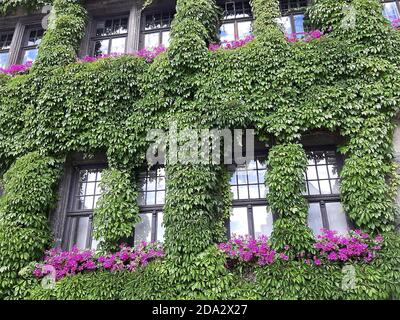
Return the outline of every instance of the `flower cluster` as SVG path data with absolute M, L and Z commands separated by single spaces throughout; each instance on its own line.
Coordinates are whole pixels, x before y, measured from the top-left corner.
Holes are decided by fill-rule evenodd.
M 317 237 L 317 241 L 314 246 L 317 251 L 316 254 L 301 252 L 294 254 L 291 258 L 298 261 L 302 261 L 307 264 L 319 266 L 323 263 L 337 262 L 358 261 L 369 263 L 376 257 L 376 253 L 381 249 L 381 245 L 383 238 L 379 235 L 374 238 L 372 238 L 367 234 L 359 230 L 352 231 L 346 236 L 337 234 L 337 231 L 322 229 L 323 234 Z M 262 236 L 256 239 L 240 236 L 242 237 L 234 237 L 226 243 L 219 244 L 218 248 L 227 255 L 228 260 L 227 267 L 239 263 L 254 263 L 260 266 L 274 263 L 278 260 L 285 261 L 291 260 L 288 253 L 289 246 L 285 245 L 281 253 L 270 248 L 267 236 Z
M 32 65 L 34 63 L 30 62 L 26 62 L 25 64 L 14 64 L 7 68 L 0 68 L 0 73 L 11 75 L 15 75 L 14 74 L 26 72 Z
M 68 276 L 86 271 L 101 270 L 107 270 L 111 271 L 126 270 L 133 271 L 141 266 L 145 266 L 152 260 L 164 257 L 164 252 L 160 243 L 149 243 L 143 242 L 133 248 L 122 244 L 119 251 L 115 253 L 95 258 L 93 251 L 89 250 L 81 251 L 77 247 L 73 247 L 71 251 L 63 251 L 59 248 L 54 248 L 46 251 L 43 263 L 37 264 L 33 273 L 37 278 L 41 278 L 51 273 L 54 273 L 55 279 L 58 280 Z
M 133 271 L 142 266 L 146 266 L 150 261 L 155 259 L 164 257 L 164 252 L 161 244 L 156 242 L 150 243 L 142 242 L 134 248 L 129 247 L 125 245 L 121 245 L 119 251 L 113 254 L 108 255 L 99 257 L 98 261 L 104 269 L 113 271 L 117 271 L 126 270 Z
M 261 266 L 274 263 L 278 259 L 288 261 L 289 257 L 284 253 L 278 254 L 275 250 L 271 249 L 268 243 L 268 237 L 262 236 L 256 239 L 246 236 L 241 236 L 237 237 L 234 237 L 230 240 L 228 242 L 219 244 L 218 247 L 222 252 L 226 253 L 229 259 L 234 262 L 238 262 L 255 263 Z M 285 249 L 287 250 L 290 248 L 286 245 Z
M 400 19 L 394 19 L 396 20 L 392 20 L 391 23 L 392 27 L 398 29 L 400 29 Z
M 162 45 L 159 46 L 154 48 L 149 50 L 150 49 L 142 49 L 137 52 L 136 55 L 143 58 L 148 62 L 150 62 L 154 60 L 157 56 L 166 51 L 166 48 Z
M 209 46 L 209 50 L 211 51 L 215 51 L 221 48 L 229 50 L 232 50 L 243 46 L 254 39 L 254 36 L 252 35 L 247 35 L 245 38 L 237 40 L 231 41 L 224 41 L 220 43 L 222 44 L 211 43 Z
M 362 260 L 368 264 L 376 256 L 376 252 L 380 250 L 383 239 L 380 235 L 372 239 L 368 234 L 363 232 L 360 230 L 350 231 L 349 236 L 339 235 L 334 231 L 323 229 L 323 234 L 318 237 L 318 241 L 314 246 L 318 253 L 317 255 L 319 259 L 325 259 L 329 261 L 341 261 L 341 262 Z
M 294 33 L 286 35 L 287 40 L 290 42 L 297 42 L 301 40 L 306 41 L 304 42 L 309 42 L 315 39 L 319 39 L 323 36 L 323 32 L 319 30 L 314 30 L 310 32 L 308 32 Z
M 52 272 L 55 272 L 55 279 L 58 280 L 66 276 L 70 275 L 74 275 L 78 273 L 82 272 L 86 270 L 95 270 L 97 266 L 96 262 L 93 256 L 93 252 L 89 250 L 84 251 L 80 251 L 77 247 L 73 247 L 71 251 L 63 251 L 59 248 L 54 248 L 46 251 L 44 260 L 42 264 L 37 264 L 34 271 L 34 275 L 39 278 L 43 277 L 47 275 Z
M 162 45 L 159 46 L 152 49 L 142 49 L 134 53 L 130 54 L 122 53 L 118 53 L 102 54 L 95 56 L 86 56 L 82 59 L 79 59 L 78 62 L 84 62 L 82 63 L 93 62 L 101 59 L 110 58 L 114 58 L 124 56 L 135 56 L 143 58 L 148 62 L 152 62 L 157 56 L 166 51 L 166 48 Z

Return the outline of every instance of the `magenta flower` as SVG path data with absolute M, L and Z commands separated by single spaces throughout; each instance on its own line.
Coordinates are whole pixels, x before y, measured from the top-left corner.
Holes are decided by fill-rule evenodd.
M 5 68 L 0 68 L 0 73 L 11 75 L 14 75 L 19 73 L 23 73 L 27 71 L 32 65 L 34 63 L 30 62 L 26 62 L 25 64 L 16 64 L 12 65 L 8 68 L 4 69 Z

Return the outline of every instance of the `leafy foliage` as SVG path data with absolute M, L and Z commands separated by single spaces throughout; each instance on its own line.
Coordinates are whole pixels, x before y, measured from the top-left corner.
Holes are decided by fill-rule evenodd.
M 102 178 L 100 184 L 102 190 L 102 194 L 98 202 L 94 215 L 94 238 L 100 240 L 103 247 L 108 249 L 115 248 L 119 241 L 130 236 L 132 232 L 132 226 L 139 222 L 139 210 L 137 202 L 138 197 L 138 193 L 134 191 L 129 173 L 124 172 L 114 169 L 107 169 L 102 172 Z
M 52 158 L 42 156 L 36 152 L 20 157 L 4 176 L 4 185 L 6 192 L 0 199 L 0 299 L 12 294 L 12 289 L 19 279 L 18 273 L 33 260 L 40 258 L 45 248 L 50 242 L 50 233 L 48 223 L 48 215 L 55 202 L 55 187 L 59 174 L 59 169 L 56 161 Z
M 151 264 L 134 275 L 94 273 L 64 278 L 50 294 L 35 286 L 30 297 L 67 299 L 156 298 L 284 298 L 303 299 L 320 298 L 333 299 L 385 298 L 398 294 L 399 236 L 394 233 L 395 206 L 393 200 L 397 179 L 392 161 L 392 140 L 395 116 L 398 111 L 400 98 L 400 34 L 383 18 L 378 0 L 358 0 L 348 1 L 318 0 L 309 11 L 310 22 L 325 32 L 323 38 L 289 43 L 274 20 L 279 13 L 276 0 L 253 0 L 255 40 L 235 50 L 208 50 L 208 44 L 216 39 L 218 14 L 213 0 L 177 0 L 177 13 L 172 26 L 171 47 L 149 63 L 144 58 L 130 56 L 112 57 L 89 63 L 75 63 L 75 52 L 84 28 L 85 12 L 78 0 L 55 0 L 56 14 L 54 28 L 46 32 L 34 67 L 25 74 L 12 77 L 0 74 L 0 173 L 6 172 L 15 159 L 22 170 L 11 169 L 5 176 L 5 196 L 1 199 L 0 256 L 2 298 L 17 293 L 32 285 L 19 283 L 17 274 L 28 262 L 38 257 L 48 242 L 45 217 L 54 200 L 53 190 L 56 174 L 49 159 L 63 157 L 72 151 L 91 152 L 105 149 L 111 169 L 105 182 L 109 192 L 105 194 L 97 215 L 98 235 L 111 245 L 128 230 L 128 224 L 137 218 L 133 171 L 141 166 L 149 143 L 146 139 L 147 128 L 167 129 L 172 121 L 180 128 L 255 128 L 259 137 L 273 137 L 276 142 L 269 155 L 269 205 L 279 216 L 271 239 L 273 247 L 280 248 L 286 243 L 295 251 L 312 250 L 312 235 L 306 224 L 307 204 L 302 195 L 306 157 L 299 141 L 305 133 L 322 129 L 340 134 L 347 142 L 339 149 L 346 157 L 342 174 L 341 196 L 344 207 L 356 227 L 372 233 L 384 232 L 388 235 L 386 249 L 369 265 L 357 264 L 356 272 L 361 284 L 353 292 L 340 289 L 341 269 L 336 265 L 310 266 L 298 261 L 251 270 L 248 275 L 226 271 L 223 257 L 212 244 L 224 237 L 223 219 L 229 214 L 230 198 L 228 176 L 220 166 L 180 164 L 168 165 L 167 203 L 165 209 L 166 261 Z M 356 24 L 342 23 L 347 16 L 343 4 L 351 4 L 356 16 Z M 26 181 L 41 185 L 28 192 Z M 10 0 L 2 8 L 10 8 Z

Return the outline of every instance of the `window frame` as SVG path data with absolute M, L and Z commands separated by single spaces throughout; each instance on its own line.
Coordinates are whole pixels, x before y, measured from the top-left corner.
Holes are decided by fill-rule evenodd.
M 303 7 L 298 6 L 294 7 L 291 6 L 291 2 L 289 0 L 289 7 L 287 10 L 283 10 L 281 5 L 281 1 L 279 1 L 279 7 L 281 15 L 279 18 L 284 18 L 288 17 L 290 20 L 291 31 L 293 31 L 289 34 L 286 35 L 291 36 L 295 34 L 296 34 L 296 38 L 298 35 L 302 35 L 302 32 L 298 32 L 296 29 L 295 16 L 302 15 L 304 16 L 307 7 L 310 6 L 310 0 L 304 0 L 306 1 L 306 5 L 307 6 Z M 303 33 L 306 32 L 306 31 L 303 23 Z
M 105 15 L 99 16 L 94 17 L 91 24 L 89 42 L 89 56 L 95 56 L 95 46 L 97 41 L 109 40 L 109 42 L 107 50 L 107 54 L 112 54 L 111 49 L 113 40 L 120 38 L 125 38 L 125 43 L 124 54 L 126 54 L 128 50 L 128 45 L 129 27 L 130 21 L 129 16 L 129 12 L 127 13 L 121 13 L 109 15 Z M 101 21 L 120 19 L 127 19 L 127 30 L 125 33 L 117 34 L 102 36 L 97 36 L 96 31 L 97 33 L 97 23 Z
M 310 204 L 318 203 L 320 208 L 322 223 L 324 229 L 330 229 L 329 225 L 329 221 L 328 214 L 326 207 L 326 203 L 332 203 L 337 202 L 342 203 L 341 196 L 340 192 L 336 194 L 326 194 L 312 195 L 304 194 L 304 195 L 310 208 Z M 339 182 L 340 180 L 340 173 L 344 165 L 344 156 L 338 153 L 336 145 L 322 145 L 324 146 L 303 147 L 306 153 L 313 151 L 334 151 L 338 168 Z M 349 231 L 354 228 L 354 226 L 347 213 L 345 213 L 346 220 Z M 307 185 L 308 180 L 305 178 L 305 182 Z
M 142 12 L 140 26 L 140 30 L 141 48 L 146 49 L 146 35 L 153 34 L 158 34 L 158 46 L 163 45 L 163 32 L 171 32 L 171 26 L 176 14 L 176 7 L 170 9 L 166 8 L 159 9 L 162 11 L 154 10 L 149 11 L 145 12 Z M 167 12 L 170 16 L 170 26 L 166 27 L 155 28 L 150 30 L 146 30 L 146 24 L 147 16 L 151 15 L 154 20 L 154 16 L 159 14 L 162 18 Z
M 386 3 L 395 3 L 396 6 L 398 11 L 399 17 L 400 20 L 400 0 L 381 0 L 382 6 L 382 15 L 383 13 L 383 4 Z M 389 18 L 388 20 L 390 21 Z
M 248 1 L 240 0 L 227 0 L 222 3 L 218 5 L 222 11 L 222 16 L 221 23 L 220 27 L 221 27 L 225 24 L 229 24 L 233 23 L 234 25 L 234 41 L 236 41 L 240 40 L 239 37 L 239 29 L 238 24 L 242 22 L 250 22 L 253 29 L 254 16 L 251 5 L 250 3 L 251 15 L 250 17 L 244 17 L 224 18 L 224 14 L 226 10 L 226 7 L 227 3 L 234 2 L 232 3 L 241 2 L 243 3 Z M 219 36 L 220 38 L 220 33 Z
M 5 64 L 2 68 L 6 68 L 9 64 L 10 57 L 12 44 L 15 34 L 15 29 L 1 29 L 0 32 L 0 37 L 3 35 L 7 35 L 7 36 L 11 35 L 11 41 L 9 46 L 7 47 L 9 48 L 3 49 L 4 48 L 0 47 L 0 54 L 6 53 L 7 55 L 7 59 Z
M 68 191 L 65 214 L 64 231 L 62 243 L 62 247 L 67 250 L 70 250 L 76 243 L 77 232 L 78 225 L 75 218 L 89 218 L 86 242 L 85 249 L 91 249 L 93 241 L 93 225 L 94 209 L 88 209 L 78 210 L 74 207 L 76 203 L 75 200 L 77 192 L 79 189 L 79 175 L 81 170 L 94 170 L 101 171 L 107 168 L 106 164 L 102 162 L 89 164 L 73 164 L 70 176 L 70 183 Z
M 246 207 L 247 211 L 248 236 L 255 238 L 254 212 L 253 208 L 259 206 L 268 206 L 267 196 L 263 198 L 243 199 L 232 199 L 231 204 L 232 213 L 234 208 L 242 208 Z M 266 148 L 266 150 L 256 150 L 254 154 L 255 161 L 257 158 L 264 157 L 267 162 L 269 152 L 269 148 Z M 231 220 L 230 217 L 225 221 L 225 225 L 227 233 L 227 238 L 232 239 L 230 223 Z M 231 177 L 236 171 L 237 166 L 234 164 L 226 166 Z M 278 218 L 277 214 L 271 210 L 270 213 L 272 216 L 272 224 L 274 224 Z M 247 187 L 252 184 L 247 183 L 246 185 Z M 266 168 L 266 174 L 268 169 Z
M 29 24 L 31 25 L 26 25 L 24 29 L 23 34 L 22 40 L 19 49 L 19 54 L 18 61 L 22 64 L 26 52 L 30 50 L 39 49 L 39 46 L 45 34 L 46 30 L 44 30 L 40 24 Z M 29 41 L 30 33 L 34 30 L 41 30 L 39 29 L 43 30 L 43 34 L 41 39 L 40 40 L 39 44 L 33 45 L 28 45 Z M 37 57 L 37 55 L 36 54 L 35 61 Z M 27 43 L 26 45 L 24 44 Z
M 158 241 L 157 237 L 158 229 L 158 222 L 160 215 L 160 213 L 164 214 L 164 210 L 166 198 L 166 184 L 165 186 L 165 190 L 160 190 L 165 192 L 164 203 L 162 204 L 153 204 L 149 205 L 145 204 L 144 205 L 139 203 L 139 197 L 138 199 L 139 215 L 152 214 L 151 221 L 151 242 Z M 166 174 L 166 170 L 165 166 L 156 166 L 151 168 L 144 167 L 140 170 L 136 176 L 137 178 L 137 183 L 139 191 L 139 195 L 142 191 L 140 188 L 140 182 L 142 178 L 146 179 L 150 172 L 156 172 L 160 169 L 164 169 L 164 173 L 165 185 L 167 181 Z M 135 245 L 135 230 L 136 225 L 133 226 L 132 238 L 131 242 Z M 158 191 L 157 186 L 154 191 L 156 196 Z M 146 190 L 144 193 L 148 192 Z M 155 177 L 158 178 L 158 176 Z

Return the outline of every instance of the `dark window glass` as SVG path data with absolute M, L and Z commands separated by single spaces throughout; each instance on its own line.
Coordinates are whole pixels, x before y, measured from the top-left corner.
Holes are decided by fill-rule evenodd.
M 128 31 L 128 17 L 124 16 L 122 17 L 118 17 L 99 20 L 96 23 L 96 28 L 95 35 L 92 39 L 92 54 L 96 56 L 114 54 L 122 54 L 126 52 L 126 42 Z
M 0 50 L 6 50 L 10 49 L 10 48 L 12 41 L 13 36 L 13 32 L 0 32 Z
M 227 1 L 221 4 L 221 8 L 223 9 L 223 22 L 220 28 L 220 39 L 222 43 L 236 40 L 243 39 L 252 34 L 252 23 L 253 17 L 251 7 L 249 1 Z
M 308 5 L 308 1 L 306 0 L 280 0 L 280 9 L 282 13 L 284 13 L 290 10 L 294 10 L 303 8 L 307 6 Z
M 144 36 L 144 47 L 147 49 L 152 49 L 161 45 L 166 48 L 169 46 L 170 34 L 170 29 L 171 25 L 175 12 L 165 12 L 163 13 L 149 14 L 145 15 L 145 22 L 143 27 L 142 32 Z

